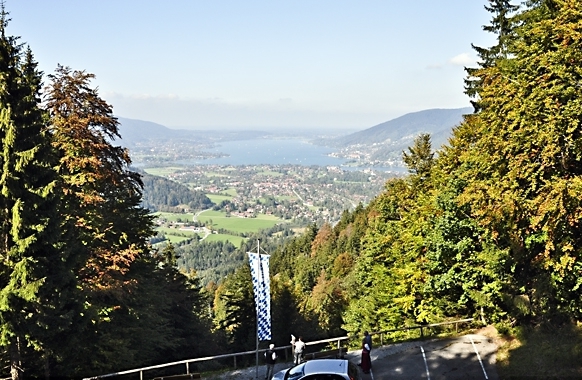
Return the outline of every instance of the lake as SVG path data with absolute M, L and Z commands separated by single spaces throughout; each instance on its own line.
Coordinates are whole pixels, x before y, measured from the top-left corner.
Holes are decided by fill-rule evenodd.
M 209 152 L 227 154 L 230 156 L 192 161 L 191 159 L 182 163 L 197 164 L 228 165 L 252 165 L 269 164 L 274 165 L 291 164 L 308 166 L 312 165 L 327 166 L 339 166 L 345 163 L 346 159 L 335 158 L 327 155 L 335 150 L 331 148 L 313 145 L 302 140 L 290 139 L 254 139 L 250 140 L 230 141 L 219 143 L 215 148 L 206 150 Z

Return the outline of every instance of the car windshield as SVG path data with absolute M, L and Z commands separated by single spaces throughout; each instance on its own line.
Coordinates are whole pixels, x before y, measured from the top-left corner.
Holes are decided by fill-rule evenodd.
M 299 365 L 291 368 L 288 372 L 285 378 L 287 380 L 293 380 L 301 378 L 304 374 L 304 370 L 305 364 L 301 364 Z

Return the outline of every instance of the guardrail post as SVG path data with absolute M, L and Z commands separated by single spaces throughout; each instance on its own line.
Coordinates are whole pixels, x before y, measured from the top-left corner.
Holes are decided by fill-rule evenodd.
M 421 334 L 421 338 L 424 337 L 423 331 L 423 327 L 421 325 L 420 330 Z
M 238 368 L 237 367 L 236 358 L 236 354 L 234 357 L 233 355 L 234 361 L 234 369 Z
M 189 362 L 186 362 L 186 374 L 190 374 L 189 366 Z

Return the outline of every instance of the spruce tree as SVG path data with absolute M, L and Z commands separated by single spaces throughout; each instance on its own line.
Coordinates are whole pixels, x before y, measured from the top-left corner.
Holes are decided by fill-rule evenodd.
M 472 45 L 473 49 L 477 52 L 480 61 L 477 68 L 465 68 L 468 76 L 465 80 L 465 93 L 472 98 L 472 103 L 476 112 L 480 111 L 483 105 L 479 101 L 479 91 L 483 85 L 484 80 L 482 72 L 498 64 L 503 59 L 508 58 L 508 45 L 512 39 L 512 35 L 517 23 L 515 16 L 520 6 L 511 4 L 511 0 L 489 0 L 489 5 L 484 8 L 492 14 L 490 24 L 483 26 L 483 30 L 496 35 L 496 44 L 488 48 Z
M 58 198 L 56 194 L 57 181 L 49 134 L 47 133 L 43 111 L 39 108 L 41 83 L 41 74 L 37 69 L 30 50 L 24 51 L 17 38 L 6 34 L 8 19 L 2 2 L 0 20 L 0 242 L 0 346 L 6 348 L 10 356 L 10 371 L 13 379 L 21 379 L 27 374 L 32 374 L 39 365 L 27 362 L 26 353 L 31 349 L 42 352 L 46 360 L 50 354 L 50 340 L 67 326 L 69 317 L 66 313 L 68 289 L 74 289 L 74 277 L 67 267 L 68 261 L 57 248 L 59 232 Z

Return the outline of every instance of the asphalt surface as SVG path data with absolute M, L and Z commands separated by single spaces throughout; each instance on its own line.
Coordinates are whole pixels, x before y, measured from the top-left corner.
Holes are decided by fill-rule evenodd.
M 439 380 L 474 379 L 499 380 L 495 367 L 495 357 L 497 346 L 492 339 L 482 335 L 471 334 L 460 337 L 448 339 L 437 339 L 400 343 L 375 348 L 371 351 L 372 369 L 369 375 L 361 373 L 362 380 L 416 379 Z M 255 379 L 258 371 L 258 380 L 264 379 L 266 366 L 262 365 L 258 369 L 255 367 L 233 371 L 211 378 L 217 380 L 250 380 Z M 360 362 L 360 350 L 346 353 L 346 358 L 356 364 Z M 290 367 L 292 363 L 276 363 L 275 372 Z
M 370 375 L 362 374 L 362 380 L 403 379 L 445 379 L 449 380 L 460 379 L 478 379 L 499 380 L 495 368 L 495 357 L 497 346 L 490 338 L 480 335 L 467 335 L 462 337 L 443 340 L 435 340 L 403 343 L 372 350 L 371 356 L 372 362 L 372 369 Z

